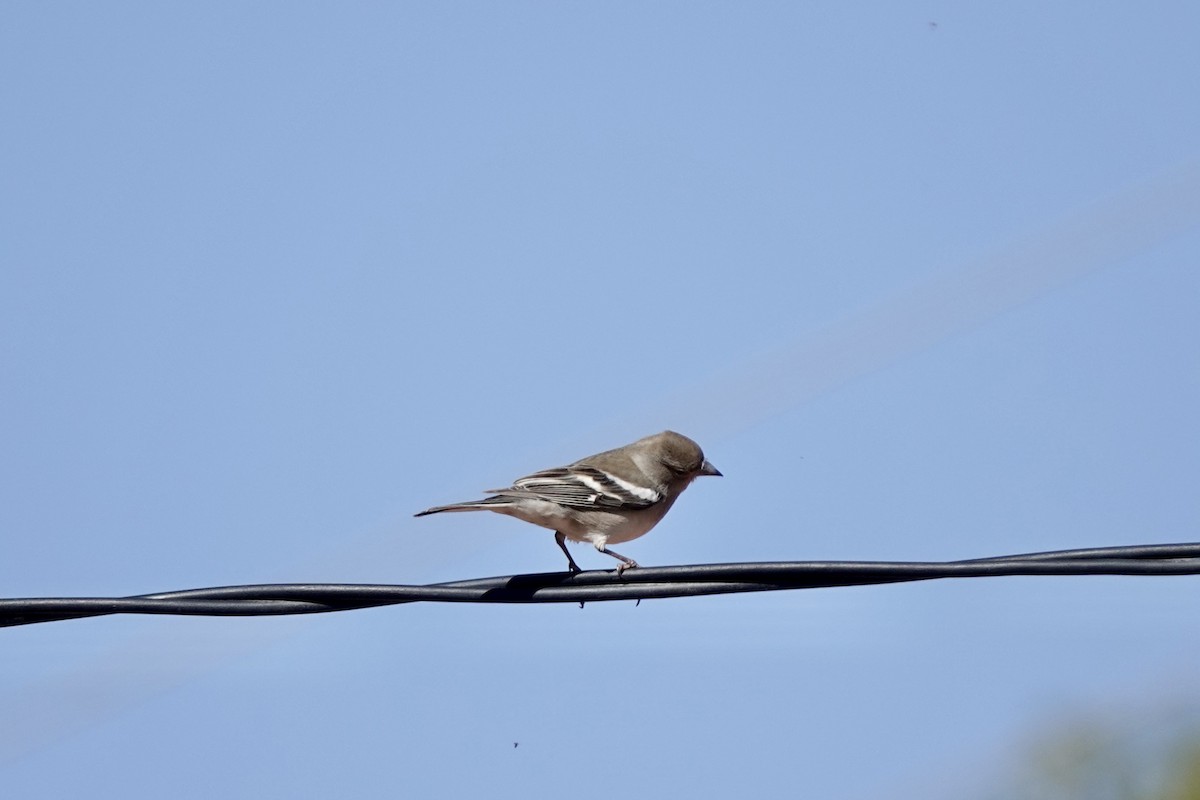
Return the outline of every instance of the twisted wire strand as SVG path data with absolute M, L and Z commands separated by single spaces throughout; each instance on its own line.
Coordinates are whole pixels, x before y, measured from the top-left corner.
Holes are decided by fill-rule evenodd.
M 428 585 L 319 584 L 268 584 L 204 588 L 111 598 L 96 597 L 0 599 L 0 627 L 115 614 L 199 615 L 206 616 L 259 616 L 321 613 L 417 602 L 498 603 L 580 603 L 883 584 L 954 578 L 1095 575 L 1160 576 L 1200 574 L 1200 542 L 1091 548 L 1043 552 L 944 562 L 821 561 L 738 563 L 636 568 L 618 574 L 614 571 L 540 573 L 465 580 Z

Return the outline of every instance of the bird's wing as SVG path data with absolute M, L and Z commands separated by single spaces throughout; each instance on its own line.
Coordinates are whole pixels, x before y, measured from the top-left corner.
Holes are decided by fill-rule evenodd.
M 489 491 L 496 494 L 534 496 L 568 507 L 581 509 L 634 510 L 647 508 L 662 500 L 662 494 L 658 490 L 638 485 L 591 466 L 577 464 L 573 466 L 544 470 L 516 480 L 510 489 Z

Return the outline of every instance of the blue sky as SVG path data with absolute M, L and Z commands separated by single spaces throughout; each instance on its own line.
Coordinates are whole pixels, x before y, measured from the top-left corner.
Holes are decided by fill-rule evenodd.
M 0 457 L 3 596 L 93 596 L 271 581 L 418 583 L 561 568 L 550 534 L 495 515 L 411 519 L 412 512 L 672 426 L 698 440 L 726 478 L 696 483 L 655 531 L 621 550 L 645 564 L 832 558 L 937 560 L 1069 547 L 1200 540 L 1200 313 L 1200 106 L 1195 101 L 1200 13 L 1191 3 L 958 5 L 938 2 L 841 4 L 282 4 L 13 4 L 0 31 Z M 17 797 L 524 795 L 568 790 L 578 796 L 807 792 L 820 797 L 954 797 L 981 789 L 1020 737 L 1075 709 L 1194 704 L 1200 696 L 1194 579 L 1027 578 L 564 607 L 409 606 L 299 619 L 104 618 L 0 631 L 0 782 Z M 608 558 L 578 550 L 584 568 L 609 568 Z

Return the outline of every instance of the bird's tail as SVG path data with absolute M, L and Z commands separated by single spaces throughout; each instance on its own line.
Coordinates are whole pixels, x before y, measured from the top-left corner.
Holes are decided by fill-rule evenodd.
M 433 507 L 417 513 L 413 516 L 418 517 L 445 512 L 456 512 L 492 509 L 497 506 L 511 504 L 511 498 L 492 497 L 476 501 L 457 503 Z

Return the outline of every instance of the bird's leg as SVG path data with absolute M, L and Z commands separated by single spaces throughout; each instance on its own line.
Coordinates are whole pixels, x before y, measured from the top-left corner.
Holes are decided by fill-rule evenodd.
M 618 576 L 627 569 L 640 567 L 637 562 L 610 549 L 605 546 L 600 546 L 597 548 L 600 552 L 615 558 L 623 563 L 617 569 Z
M 556 532 L 555 537 L 556 542 L 568 559 L 570 573 L 577 573 L 582 571 L 569 552 L 566 546 L 564 533 Z

